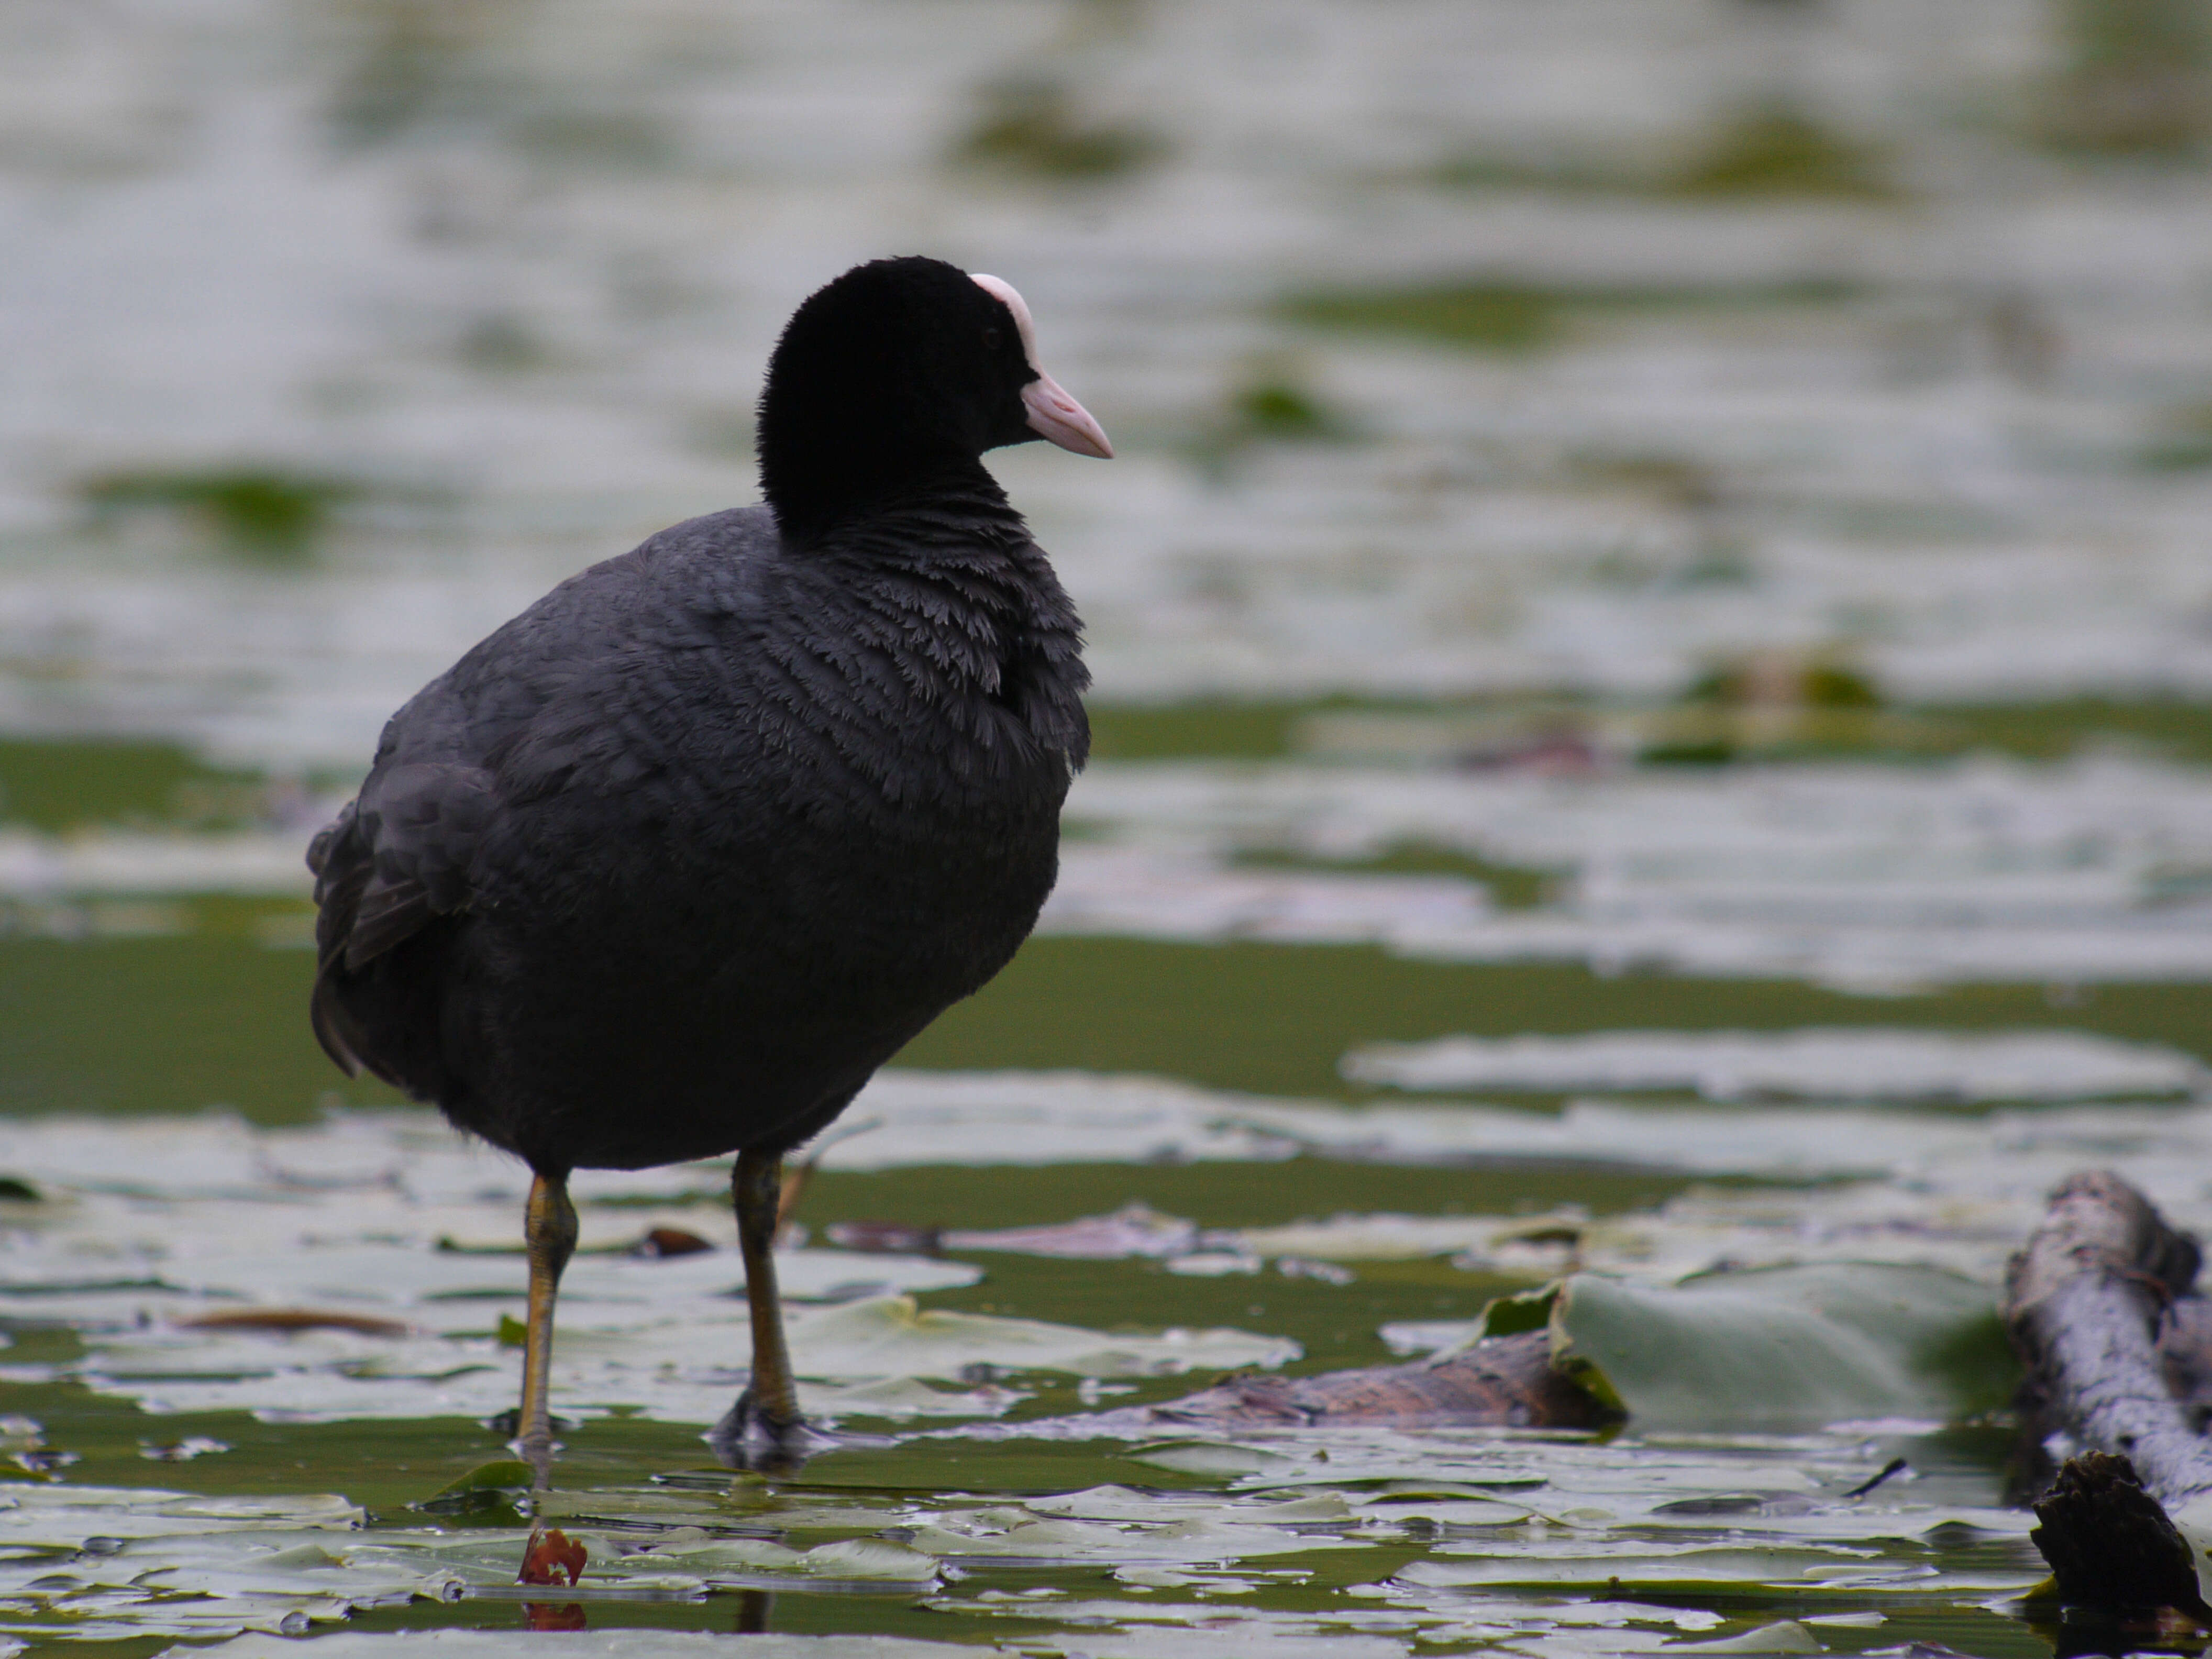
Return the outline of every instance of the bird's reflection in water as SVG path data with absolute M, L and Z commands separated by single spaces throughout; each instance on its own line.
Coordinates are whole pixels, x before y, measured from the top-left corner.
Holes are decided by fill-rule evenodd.
M 747 1589 L 740 1592 L 732 1634 L 763 1634 L 769 1632 L 774 1598 L 772 1592 L 757 1589 Z

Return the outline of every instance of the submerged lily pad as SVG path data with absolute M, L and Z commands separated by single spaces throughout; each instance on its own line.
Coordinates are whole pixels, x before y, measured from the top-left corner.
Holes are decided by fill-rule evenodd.
M 532 1482 L 532 1470 L 518 1460 L 504 1459 L 480 1465 L 414 1506 L 449 1523 L 509 1527 L 527 1524 L 528 1517 L 522 1510 Z

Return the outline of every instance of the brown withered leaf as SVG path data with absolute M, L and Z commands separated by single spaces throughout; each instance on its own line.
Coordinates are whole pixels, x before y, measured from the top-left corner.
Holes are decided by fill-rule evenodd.
M 552 1528 L 533 1534 L 527 1546 L 517 1583 L 532 1585 L 576 1584 L 588 1558 L 584 1545 L 569 1540 L 561 1529 Z

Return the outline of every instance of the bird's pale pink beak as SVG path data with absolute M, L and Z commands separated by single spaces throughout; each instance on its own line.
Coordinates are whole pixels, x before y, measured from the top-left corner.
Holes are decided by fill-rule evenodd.
M 1015 321 L 1027 363 L 1038 376 L 1024 388 L 1022 397 L 1029 428 L 1051 442 L 1071 452 L 1100 459 L 1112 459 L 1111 445 L 1098 422 L 1038 366 L 1034 324 L 1025 302 L 1012 285 L 994 276 L 976 274 L 970 280 L 1005 304 Z
M 1051 442 L 1071 452 L 1099 459 L 1111 459 L 1114 453 L 1106 434 L 1094 416 L 1048 375 L 1042 374 L 1023 389 L 1022 398 L 1030 428 Z

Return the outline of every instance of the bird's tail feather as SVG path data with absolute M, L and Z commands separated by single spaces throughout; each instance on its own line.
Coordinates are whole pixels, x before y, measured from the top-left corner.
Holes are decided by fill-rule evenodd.
M 313 1032 L 326 1054 L 350 1078 L 359 1078 L 366 1067 L 358 1050 L 365 1046 L 363 1031 L 343 1007 L 337 995 L 335 981 L 337 963 L 335 958 L 325 963 L 317 976 L 311 1001 L 311 1018 Z

